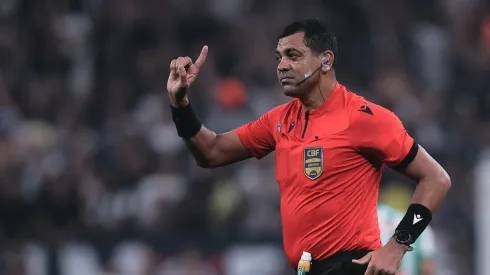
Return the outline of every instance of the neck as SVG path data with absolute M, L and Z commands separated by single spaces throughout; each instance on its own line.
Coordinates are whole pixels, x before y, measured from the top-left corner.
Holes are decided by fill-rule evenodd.
M 327 99 L 333 91 L 337 82 L 335 78 L 331 78 L 326 80 L 320 81 L 323 82 L 319 85 L 316 85 L 308 92 L 304 98 L 299 98 L 302 103 L 304 111 L 310 110 L 319 109 Z

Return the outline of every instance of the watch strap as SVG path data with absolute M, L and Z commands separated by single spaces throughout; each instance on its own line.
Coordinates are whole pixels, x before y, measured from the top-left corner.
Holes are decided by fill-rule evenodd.
M 406 245 L 408 247 L 407 250 L 408 252 L 413 251 L 414 247 L 410 245 L 413 244 L 413 239 L 409 232 L 408 231 L 396 230 L 394 235 L 393 236 L 396 242 L 397 242 L 400 244 Z M 408 239 L 405 241 L 406 240 L 401 240 L 399 237 L 400 234 L 406 234 L 408 235 Z

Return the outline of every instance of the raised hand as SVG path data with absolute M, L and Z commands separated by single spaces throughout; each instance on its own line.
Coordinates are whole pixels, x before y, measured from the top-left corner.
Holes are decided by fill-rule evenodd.
M 208 47 L 204 46 L 198 58 L 194 64 L 190 57 L 179 57 L 171 61 L 170 66 L 170 72 L 167 84 L 167 89 L 169 93 L 171 105 L 178 108 L 184 107 L 189 103 L 188 99 L 187 94 L 191 85 L 195 80 L 199 72 L 201 67 L 205 62 L 208 51 Z

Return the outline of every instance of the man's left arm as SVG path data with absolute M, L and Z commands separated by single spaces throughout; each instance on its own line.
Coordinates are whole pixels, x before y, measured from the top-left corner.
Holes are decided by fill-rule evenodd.
M 392 112 L 378 105 L 366 103 L 366 107 L 370 109 L 370 113 L 358 112 L 355 115 L 354 128 L 359 132 L 356 136 L 356 146 L 361 153 L 365 153 L 381 161 L 392 168 L 418 182 L 409 211 L 419 210 L 423 212 L 410 212 L 409 218 L 406 215 L 402 223 L 409 221 L 410 225 L 426 224 L 425 228 L 432 218 L 431 214 L 437 210 L 442 200 L 450 188 L 451 184 L 450 179 L 447 173 L 440 164 L 429 155 L 425 149 L 414 141 L 414 140 L 407 132 L 399 118 Z M 423 216 L 429 212 L 428 217 Z M 419 234 L 412 236 L 418 238 Z
M 376 104 L 366 103 L 352 116 L 352 133 L 354 137 L 356 149 L 362 153 L 379 160 L 385 164 L 413 179 L 418 183 L 411 203 L 404 217 L 398 226 L 394 236 L 384 248 L 392 252 L 396 251 L 401 253 L 393 253 L 403 255 L 427 227 L 432 219 L 432 215 L 438 208 L 449 189 L 451 184 L 449 176 L 439 163 L 432 158 L 423 147 L 416 143 L 413 138 L 409 135 L 401 122 L 394 113 Z M 365 112 L 366 107 L 370 112 Z M 369 274 L 379 274 L 375 272 Z M 364 261 L 355 261 L 359 263 Z
M 412 203 L 417 203 L 425 206 L 434 213 L 450 188 L 451 184 L 449 176 L 439 163 L 432 158 L 422 146 L 418 145 L 419 149 L 415 158 L 402 172 L 418 182 L 413 198 Z
M 390 242 L 405 243 L 409 246 L 415 242 L 432 220 L 432 216 L 436 211 L 449 190 L 451 185 L 450 177 L 440 164 L 430 156 L 428 152 L 414 141 L 412 148 L 400 165 L 392 167 L 414 180 L 418 183 L 415 190 L 412 201 L 404 217 L 398 226 L 394 236 Z M 407 158 L 411 158 L 409 154 L 414 154 L 413 160 L 403 163 Z M 403 239 L 407 236 L 407 240 Z

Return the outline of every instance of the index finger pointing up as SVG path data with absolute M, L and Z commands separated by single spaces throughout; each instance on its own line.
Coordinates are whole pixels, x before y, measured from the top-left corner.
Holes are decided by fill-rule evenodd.
M 208 46 L 205 45 L 202 49 L 202 50 L 198 58 L 195 63 L 195 65 L 197 68 L 198 69 L 203 65 L 206 59 L 208 52 Z

